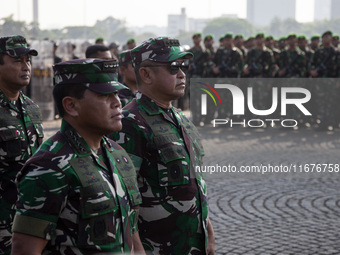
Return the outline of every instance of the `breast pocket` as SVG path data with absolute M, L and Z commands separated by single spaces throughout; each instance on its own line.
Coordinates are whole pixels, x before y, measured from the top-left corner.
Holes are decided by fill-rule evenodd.
M 158 150 L 159 155 L 162 163 L 165 167 L 159 167 L 158 172 L 158 178 L 160 186 L 171 186 L 188 184 L 190 179 L 189 172 L 188 155 L 183 145 L 177 144 L 172 144 Z
M 81 193 L 81 206 L 80 208 L 78 242 L 80 246 L 85 247 L 109 243 L 115 241 L 116 227 L 115 217 L 118 210 L 118 206 L 113 196 L 107 183 L 103 182 L 100 182 L 95 184 L 82 188 Z
M 21 155 L 22 153 L 24 138 L 22 129 L 19 127 L 13 127 L 9 128 L 4 126 L 3 130 L 0 130 L 0 139 L 1 147 L 3 148 L 4 152 L 4 156 L 10 160 L 12 160 L 16 157 Z

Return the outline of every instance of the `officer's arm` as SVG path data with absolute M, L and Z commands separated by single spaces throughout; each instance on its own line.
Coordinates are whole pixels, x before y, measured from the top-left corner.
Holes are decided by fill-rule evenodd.
M 14 232 L 12 236 L 12 255 L 40 255 L 47 244 L 48 240 L 47 240 L 29 235 Z
M 140 240 L 139 233 L 137 232 L 133 234 L 132 238 L 134 249 L 134 254 L 137 255 L 144 255 L 146 254 L 142 244 Z

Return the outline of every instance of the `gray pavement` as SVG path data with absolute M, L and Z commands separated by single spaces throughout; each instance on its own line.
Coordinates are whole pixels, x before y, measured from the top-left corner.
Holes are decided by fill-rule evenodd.
M 215 171 L 220 166 L 230 166 L 223 172 L 206 173 L 210 210 L 210 215 L 216 234 L 216 254 L 340 254 L 339 230 L 340 226 L 340 173 L 339 168 L 340 160 L 340 129 L 333 132 L 316 132 L 312 130 L 305 129 L 297 131 L 284 131 L 279 129 L 219 128 L 206 127 L 200 129 L 206 153 L 204 166 L 215 166 Z M 271 169 L 272 173 L 240 173 L 248 167 L 256 166 L 260 169 L 265 170 Z M 229 171 L 233 166 L 235 172 Z
M 287 131 L 276 128 L 260 129 L 238 128 L 223 128 L 201 127 L 202 140 L 206 153 L 204 167 L 199 170 L 217 171 L 220 166 L 220 172 L 205 173 L 207 182 L 210 210 L 210 217 L 215 230 L 216 240 L 216 254 L 326 254 L 340 254 L 340 172 L 339 168 L 340 160 L 340 129 L 330 132 L 316 132 L 310 129 L 306 129 L 295 131 Z M 61 121 L 44 122 L 47 137 L 54 133 Z M 240 172 L 246 170 L 250 171 L 251 167 L 268 172 Z

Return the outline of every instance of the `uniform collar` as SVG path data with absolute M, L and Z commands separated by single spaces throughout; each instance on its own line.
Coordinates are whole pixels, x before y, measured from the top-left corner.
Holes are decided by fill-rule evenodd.
M 66 121 L 63 118 L 60 130 L 60 132 L 65 135 L 71 144 L 74 149 L 76 150 L 76 154 L 79 156 L 88 156 L 92 154 L 95 156 L 97 156 L 92 150 L 86 142 L 83 137 L 81 137 L 77 131 Z M 102 148 L 107 148 L 111 153 L 112 149 L 112 145 L 109 142 L 105 137 L 103 137 L 101 143 Z

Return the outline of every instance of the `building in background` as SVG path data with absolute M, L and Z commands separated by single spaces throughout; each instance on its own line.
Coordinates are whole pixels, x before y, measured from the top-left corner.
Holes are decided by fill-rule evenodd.
M 332 0 L 331 5 L 331 19 L 339 19 L 340 17 L 340 0 Z
M 314 20 L 316 21 L 329 20 L 331 17 L 331 4 L 332 0 L 314 0 Z M 340 9 L 339 10 L 340 12 Z
M 283 20 L 290 18 L 295 19 L 296 17 L 296 0 L 247 0 L 247 20 L 255 25 L 260 26 L 265 26 L 269 25 L 272 20 L 276 17 Z

